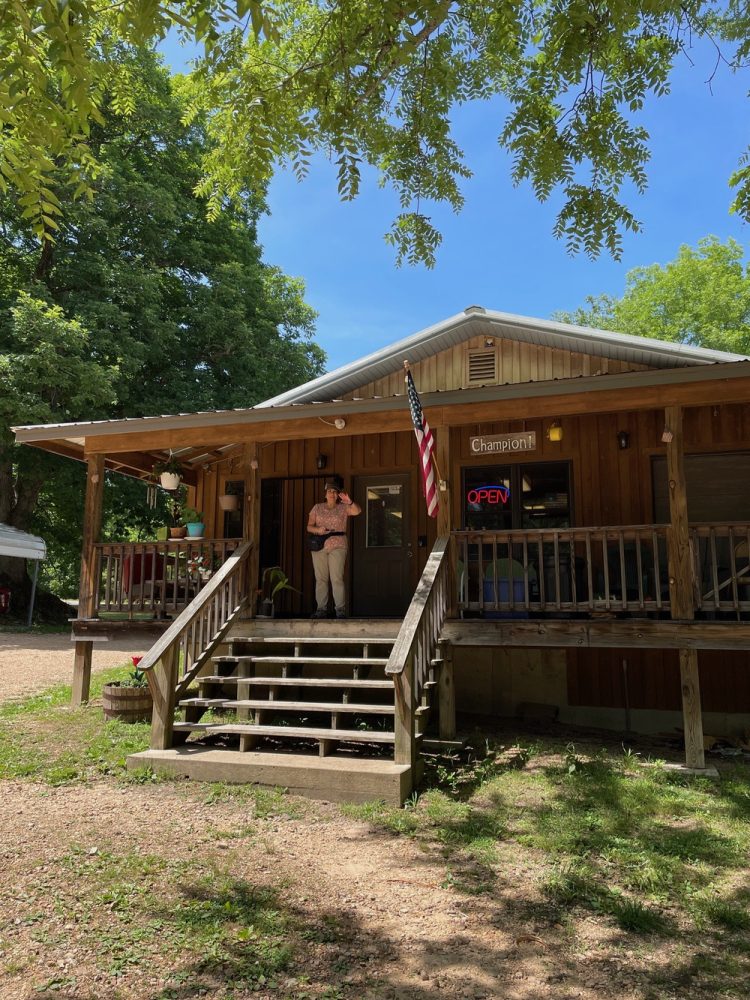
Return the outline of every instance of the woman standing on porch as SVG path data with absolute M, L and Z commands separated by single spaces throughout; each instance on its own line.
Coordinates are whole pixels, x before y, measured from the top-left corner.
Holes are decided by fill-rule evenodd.
M 311 551 L 316 583 L 315 594 L 317 606 L 313 618 L 324 618 L 328 617 L 329 583 L 333 593 L 336 618 L 346 618 L 346 613 L 344 573 L 347 551 L 346 527 L 348 518 L 361 514 L 361 507 L 351 499 L 347 493 L 340 490 L 340 483 L 325 481 L 325 502 L 316 504 L 309 513 L 307 531 L 314 535 L 328 535 L 321 551 Z

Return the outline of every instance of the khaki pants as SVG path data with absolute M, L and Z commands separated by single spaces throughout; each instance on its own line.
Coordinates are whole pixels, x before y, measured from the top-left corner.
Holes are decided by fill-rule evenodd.
M 329 550 L 313 551 L 312 556 L 316 583 L 315 592 L 317 611 L 327 611 L 329 599 L 329 582 L 332 589 L 335 609 L 339 613 L 345 613 L 346 608 L 345 603 L 346 599 L 344 577 L 347 550 L 346 546 Z

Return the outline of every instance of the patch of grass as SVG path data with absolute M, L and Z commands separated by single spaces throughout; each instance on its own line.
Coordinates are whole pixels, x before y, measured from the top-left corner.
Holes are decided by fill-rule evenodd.
M 204 802 L 208 805 L 225 802 L 235 802 L 246 803 L 253 808 L 254 817 L 259 819 L 274 816 L 293 818 L 300 818 L 304 813 L 304 807 L 301 800 L 289 797 L 284 789 L 279 787 L 271 788 L 221 782 L 209 783 Z
M 677 937 L 685 925 L 699 926 L 717 934 L 743 932 L 750 923 L 749 901 L 729 887 L 744 881 L 744 868 L 750 848 L 750 776 L 745 768 L 734 769 L 719 783 L 669 772 L 657 762 L 645 761 L 632 752 L 583 752 L 572 745 L 550 748 L 537 745 L 531 753 L 515 753 L 488 746 L 486 759 L 463 761 L 456 757 L 431 768 L 431 782 L 415 806 L 401 811 L 375 803 L 344 809 L 378 827 L 417 838 L 424 848 L 437 850 L 446 860 L 445 884 L 463 893 L 493 892 L 507 862 L 515 863 L 518 844 L 536 872 L 529 897 L 538 889 L 559 921 L 577 910 L 613 923 L 627 935 Z
M 148 748 L 149 723 L 126 724 L 119 721 L 105 722 L 100 706 L 90 705 L 75 709 L 70 707 L 71 687 L 60 685 L 19 702 L 6 704 L 0 707 L 0 778 L 29 778 L 55 786 L 110 774 L 125 779 L 127 755 Z M 91 699 L 100 698 L 103 685 L 111 681 L 124 679 L 132 668 L 122 667 L 94 675 L 92 679 Z

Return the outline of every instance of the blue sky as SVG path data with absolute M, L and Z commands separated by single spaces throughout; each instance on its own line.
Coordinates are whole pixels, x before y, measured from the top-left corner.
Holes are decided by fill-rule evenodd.
M 673 259 L 681 243 L 693 244 L 712 233 L 724 240 L 732 236 L 747 248 L 750 238 L 748 226 L 728 211 L 733 196 L 727 182 L 747 144 L 747 79 L 720 67 L 710 87 L 705 83 L 715 66 L 712 52 L 693 52 L 694 66 L 684 60 L 673 79 L 672 94 L 651 102 L 642 121 L 652 135 L 649 186 L 644 196 L 633 194 L 628 204 L 644 225 L 641 235 L 625 235 L 623 259 L 618 264 L 605 255 L 593 262 L 581 255 L 571 258 L 551 234 L 560 201 L 554 197 L 544 205 L 537 204 L 528 185 L 512 188 L 509 160 L 495 142 L 504 118 L 501 103 L 478 104 L 459 110 L 454 119 L 457 139 L 475 176 L 462 185 L 467 204 L 458 217 L 445 208 L 429 212 L 444 236 L 435 268 L 396 266 L 394 251 L 382 239 L 399 210 L 395 194 L 378 188 L 374 173 L 366 177 L 357 201 L 342 204 L 337 198 L 335 168 L 322 158 L 314 162 L 309 178 L 299 184 L 290 172 L 280 172 L 270 186 L 268 215 L 259 224 L 265 260 L 306 281 L 307 300 L 319 313 L 316 339 L 327 353 L 330 370 L 441 320 L 472 305 L 543 318 L 582 305 L 587 295 L 623 293 L 626 272 L 635 267 Z M 169 46 L 165 56 L 175 69 L 182 69 L 180 54 Z

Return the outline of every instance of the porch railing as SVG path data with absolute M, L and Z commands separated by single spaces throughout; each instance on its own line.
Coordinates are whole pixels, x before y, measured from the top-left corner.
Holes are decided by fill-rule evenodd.
M 97 558 L 98 572 L 94 575 L 97 582 L 96 607 L 99 614 L 125 615 L 131 619 L 136 616 L 164 617 L 187 606 L 203 589 L 232 552 L 241 544 L 240 540 L 186 538 L 177 540 L 131 543 L 97 543 L 94 547 Z
M 394 758 L 397 763 L 414 765 L 416 758 L 416 730 L 417 712 L 427 693 L 432 671 L 432 660 L 435 654 L 440 633 L 451 603 L 450 584 L 451 575 L 448 554 L 451 544 L 450 536 L 441 536 L 435 543 L 391 651 L 385 670 L 386 675 L 393 678 L 395 689 L 395 745 Z
M 218 645 L 248 601 L 248 582 L 247 563 L 253 542 L 241 542 L 188 606 L 161 636 L 140 662 L 139 668 L 145 671 L 154 702 L 151 736 L 151 749 L 166 749 L 171 747 L 176 699 L 185 690 Z
M 496 532 L 456 531 L 458 608 L 462 612 L 480 612 L 486 617 L 522 617 L 530 613 L 580 612 L 587 613 L 625 612 L 632 614 L 670 611 L 668 559 L 669 525 L 647 525 Z M 696 612 L 750 612 L 750 523 L 690 524 L 689 532 L 693 577 L 694 608 Z
M 691 552 L 693 561 L 695 605 L 698 611 L 713 611 L 736 612 L 750 610 L 750 524 L 745 523 L 721 524 L 694 524 L 690 526 Z
M 581 528 L 497 532 L 458 531 L 454 533 L 457 545 L 458 610 L 503 616 L 533 612 L 658 612 L 669 608 L 669 595 L 666 524 L 638 526 Z

